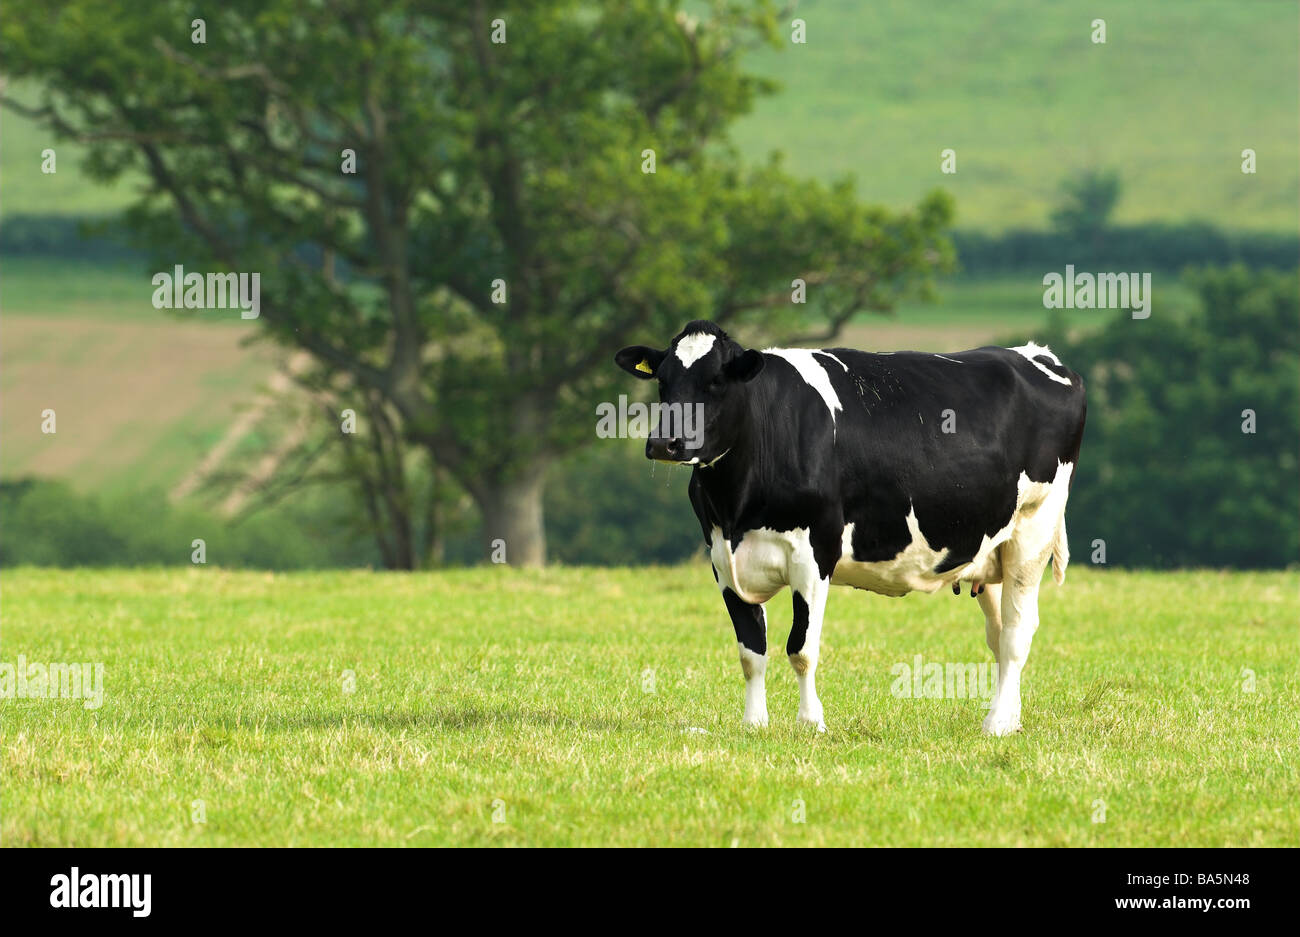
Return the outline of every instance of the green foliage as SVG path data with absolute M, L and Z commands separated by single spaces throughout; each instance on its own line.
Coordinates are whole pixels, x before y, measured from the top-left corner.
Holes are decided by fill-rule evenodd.
M 1295 275 L 1233 269 L 1193 272 L 1188 279 L 1200 296 L 1200 309 L 1176 324 L 1162 319 L 1157 309 L 1148 320 L 1134 320 L 1123 312 L 1097 333 L 1070 338 L 1055 328 L 1048 337 L 1062 360 L 1085 378 L 1089 401 L 1087 427 L 1068 510 L 1071 547 L 1077 561 L 1092 555 L 1094 538 L 1105 540 L 1108 564 L 1143 567 L 1204 566 L 1239 568 L 1284 567 L 1300 560 L 1300 341 L 1296 327 L 1300 296 Z M 1254 432 L 1243 432 L 1250 410 L 1254 412 Z
M 1109 222 L 1121 195 L 1121 185 L 1119 173 L 1112 169 L 1091 169 L 1064 180 L 1061 189 L 1063 197 L 1062 202 L 1051 214 L 1051 220 L 1054 227 L 1068 235 L 1080 240 L 1091 241 L 1097 239 Z
M 61 257 L 83 261 L 94 260 L 98 261 L 128 259 L 140 260 L 139 251 L 130 244 L 129 233 L 118 216 L 32 215 L 18 215 L 6 213 L 0 232 L 0 249 L 6 257 Z
M 1060 270 L 1067 262 L 1078 268 L 1178 272 L 1190 265 L 1223 265 L 1240 262 L 1249 266 L 1292 270 L 1300 253 L 1300 238 L 1292 233 L 1227 230 L 1205 221 L 1116 225 L 1110 220 L 1120 199 L 1121 185 L 1118 170 L 1088 170 L 1064 180 L 1058 204 L 1052 213 L 1052 230 L 1011 229 L 996 235 L 985 231 L 954 231 L 953 241 L 964 272 L 980 275 L 996 271 L 1033 269 Z
M 629 566 L 678 563 L 703 549 L 700 526 L 689 504 L 687 489 L 691 470 L 646 461 L 643 440 L 602 440 L 596 445 L 569 458 L 553 476 L 545 499 L 551 555 L 561 562 L 574 565 Z
M 353 517 L 347 500 L 322 494 L 296 498 L 236 524 L 193 506 L 171 506 L 161 492 L 146 490 L 104 497 L 81 494 L 63 482 L 27 479 L 0 484 L 0 521 L 4 531 L 0 543 L 0 566 L 35 565 L 69 567 L 87 567 L 161 565 L 180 566 L 190 564 L 193 539 L 205 540 L 207 562 L 215 566 L 280 570 L 377 565 L 380 558 L 369 538 L 353 530 Z

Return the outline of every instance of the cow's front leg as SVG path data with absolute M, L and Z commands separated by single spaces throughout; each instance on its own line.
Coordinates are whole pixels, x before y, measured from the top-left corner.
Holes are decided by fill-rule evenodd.
M 797 722 L 814 727 L 819 732 L 825 731 L 822 705 L 817 695 L 815 684 L 815 673 L 819 656 L 820 640 L 825 608 L 829 590 L 829 578 L 822 578 L 815 573 L 792 585 L 793 621 L 787 644 L 787 654 L 797 677 L 800 697 Z
M 768 722 L 765 691 L 766 649 L 766 617 L 763 605 L 745 603 L 729 588 L 724 587 L 722 592 L 737 638 L 741 666 L 746 682 L 743 723 L 747 725 L 766 726 Z

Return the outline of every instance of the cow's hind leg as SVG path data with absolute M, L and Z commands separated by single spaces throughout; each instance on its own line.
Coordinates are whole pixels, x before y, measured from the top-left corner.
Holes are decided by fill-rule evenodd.
M 814 727 L 819 732 L 825 732 L 823 708 L 816 691 L 815 674 L 819 656 L 820 638 L 830 583 L 828 578 L 821 578 L 814 574 L 792 586 L 793 621 L 787 644 L 787 654 L 797 677 L 800 697 L 797 722 Z
M 723 596 L 736 634 L 742 671 L 746 682 L 743 722 L 747 725 L 764 726 L 768 723 L 765 689 L 766 653 L 766 619 L 764 607 L 760 604 L 745 603 L 729 588 L 723 588 Z
M 1039 589 L 1051 550 L 1051 533 L 1048 537 L 1030 536 L 1013 539 L 1003 546 L 1003 580 L 1000 606 L 1001 624 L 996 655 L 999 667 L 998 680 L 993 706 L 983 723 L 983 731 L 999 737 L 1021 729 L 1021 677 L 1039 621 L 1038 604 Z

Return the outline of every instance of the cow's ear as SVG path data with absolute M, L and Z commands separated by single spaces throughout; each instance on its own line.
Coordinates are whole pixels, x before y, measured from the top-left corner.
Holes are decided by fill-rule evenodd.
M 763 369 L 765 362 L 763 354 L 757 350 L 751 349 L 744 352 L 730 362 L 727 366 L 728 376 L 737 381 L 744 382 L 752 381 Z
M 648 379 L 652 378 L 667 353 L 642 346 L 629 346 L 620 350 L 615 356 L 615 362 L 626 371 L 641 379 Z

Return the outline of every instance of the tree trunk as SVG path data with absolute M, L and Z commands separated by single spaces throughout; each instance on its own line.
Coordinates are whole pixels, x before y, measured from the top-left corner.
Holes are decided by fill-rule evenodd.
M 439 568 L 445 564 L 445 541 L 444 526 L 446 515 L 447 486 L 444 469 L 430 455 L 430 483 L 425 507 L 424 568 Z
M 483 535 L 487 557 L 493 562 L 522 566 L 539 567 L 545 564 L 545 540 L 542 499 L 546 470 L 544 465 L 539 465 L 504 480 L 484 480 L 478 485 L 475 497 L 483 517 Z

